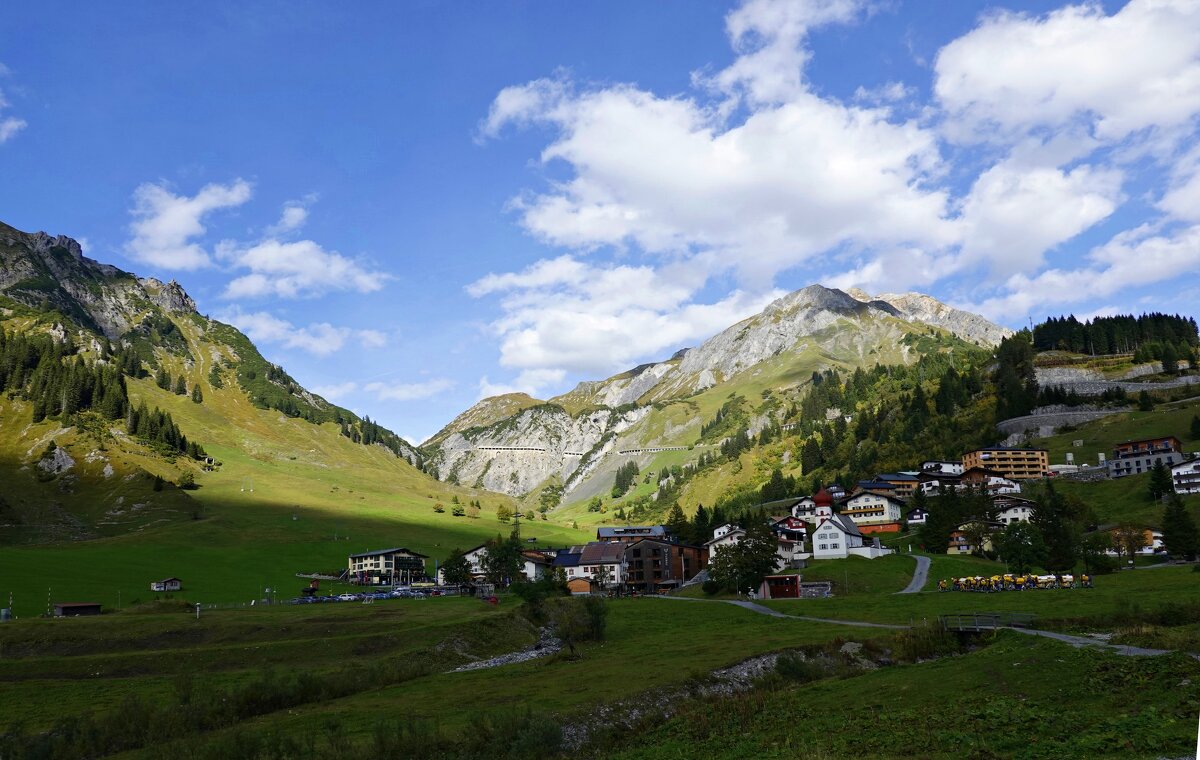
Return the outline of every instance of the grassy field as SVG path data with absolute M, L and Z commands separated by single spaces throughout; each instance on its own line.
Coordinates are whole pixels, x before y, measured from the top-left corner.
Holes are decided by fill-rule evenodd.
M 186 613 L 116 614 L 87 619 L 25 620 L 0 626 L 0 726 L 37 731 L 85 713 L 124 715 L 132 696 L 168 703 L 193 690 L 198 694 L 252 690 L 271 673 L 301 671 L 342 684 L 348 672 L 376 673 L 399 667 L 403 677 L 389 681 L 364 676 L 360 686 L 246 717 L 240 729 L 298 735 L 333 720 L 351 737 L 369 737 L 377 723 L 399 717 L 434 719 L 451 732 L 468 727 L 483 712 L 513 706 L 566 715 L 643 690 L 680 683 L 759 653 L 830 640 L 847 632 L 844 626 L 802 624 L 765 617 L 725 605 L 648 600 L 618 600 L 609 604 L 607 640 L 587 647 L 583 659 L 551 658 L 500 668 L 459 673 L 445 672 L 469 659 L 522 648 L 534 640 L 533 626 L 514 613 L 515 601 L 508 597 L 496 608 L 467 598 L 381 602 L 374 605 L 340 604 L 204 613 L 198 621 Z
M 1078 650 L 1008 632 L 988 647 L 970 654 L 921 664 L 885 668 L 848 678 L 827 680 L 688 704 L 679 716 L 617 741 L 606 753 L 614 759 L 755 757 L 874 758 L 912 757 L 933 758 L 1152 758 L 1189 756 L 1196 743 L 1196 715 L 1200 707 L 1200 663 L 1181 654 L 1161 659 L 1126 658 Z
M 762 603 L 786 613 L 829 618 L 903 624 L 935 619 L 938 615 L 990 611 L 1030 612 L 1047 621 L 1116 611 L 1132 603 L 1149 610 L 1170 604 L 1200 604 L 1200 575 L 1186 565 L 1152 570 L 1127 571 L 1095 578 L 1095 587 L 1091 589 L 1027 591 L 991 593 L 944 592 L 929 591 L 908 595 L 881 594 L 867 600 L 854 596 L 827 599 L 773 600 Z M 971 571 L 968 567 L 936 563 L 931 571 L 929 588 L 935 585 L 939 568 Z
M 1051 464 L 1064 464 L 1066 452 L 1074 453 L 1076 464 L 1097 464 L 1099 452 L 1111 458 L 1114 445 L 1122 442 L 1158 436 L 1173 435 L 1184 441 L 1185 450 L 1200 450 L 1200 442 L 1190 440 L 1190 424 L 1192 417 L 1200 413 L 1200 399 L 1161 405 L 1150 411 L 1133 411 L 1120 413 L 1078 426 L 1077 430 L 1070 430 L 1051 437 L 1037 440 L 1037 445 L 1048 450 Z M 1073 446 L 1076 440 L 1083 441 L 1080 447 Z

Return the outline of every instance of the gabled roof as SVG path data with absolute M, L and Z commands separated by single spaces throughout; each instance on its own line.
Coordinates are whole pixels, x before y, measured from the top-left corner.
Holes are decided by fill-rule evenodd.
M 867 494 L 871 496 L 884 499 L 899 506 L 906 506 L 906 501 L 888 494 L 882 494 L 876 493 L 862 489 L 858 489 L 843 500 L 843 505 L 848 504 L 848 502 L 861 495 Z
M 414 557 L 425 559 L 427 556 L 412 551 L 405 548 L 392 548 L 349 555 L 351 559 L 394 554 L 404 553 Z
M 687 548 L 701 551 L 702 547 L 687 543 L 676 541 L 669 541 L 660 539 L 648 538 L 644 538 L 631 542 L 626 545 L 626 550 L 630 549 L 637 545 L 645 543 L 654 544 L 667 547 L 678 547 Z
M 703 546 L 708 546 L 715 543 L 728 541 L 731 537 L 740 536 L 745 534 L 745 530 L 739 527 L 731 530 L 719 537 L 716 537 L 705 542 Z
M 619 542 L 590 542 L 585 546 L 581 555 L 580 564 L 594 564 L 617 563 L 622 561 L 626 545 Z
M 863 535 L 855 523 L 844 515 L 836 514 L 831 517 L 822 519 L 817 525 L 816 529 L 818 532 L 825 523 L 830 523 L 836 528 L 842 530 L 845 534 L 862 538 Z

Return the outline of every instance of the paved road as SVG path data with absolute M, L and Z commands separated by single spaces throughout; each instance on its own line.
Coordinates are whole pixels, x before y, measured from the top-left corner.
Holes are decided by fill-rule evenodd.
M 917 565 L 912 579 L 905 589 L 895 593 L 902 594 L 910 594 L 920 592 L 924 587 L 927 581 L 928 575 L 928 571 L 931 565 L 931 561 L 929 557 L 918 555 L 912 555 L 916 561 Z

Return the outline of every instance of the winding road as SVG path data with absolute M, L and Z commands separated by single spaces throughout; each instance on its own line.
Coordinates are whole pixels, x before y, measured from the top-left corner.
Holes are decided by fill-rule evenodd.
M 899 594 L 910 594 L 920 592 L 924 587 L 927 581 L 929 569 L 931 565 L 931 561 L 929 557 L 918 555 L 911 555 L 916 561 L 917 565 L 912 578 L 906 588 L 896 593 Z

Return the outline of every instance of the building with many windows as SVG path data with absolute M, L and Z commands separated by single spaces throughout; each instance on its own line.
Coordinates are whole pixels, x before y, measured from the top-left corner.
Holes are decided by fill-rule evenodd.
M 1041 449 L 1033 449 L 1002 447 L 991 447 L 968 452 L 963 456 L 964 472 L 976 467 L 994 471 L 1006 478 L 1014 480 L 1030 480 L 1044 477 L 1049 468 L 1048 451 Z
M 353 583 L 369 585 L 395 584 L 408 584 L 414 580 L 425 576 L 425 563 L 426 556 L 403 548 L 393 548 L 350 555 L 348 560 L 349 580 Z
M 1129 441 L 1114 446 L 1113 457 L 1107 463 L 1109 477 L 1116 478 L 1139 474 L 1150 471 L 1159 463 L 1170 468 L 1184 460 L 1181 441 L 1173 436 L 1157 438 Z
M 1180 494 L 1191 494 L 1200 493 L 1200 457 L 1177 464 L 1171 468 L 1174 490 Z

